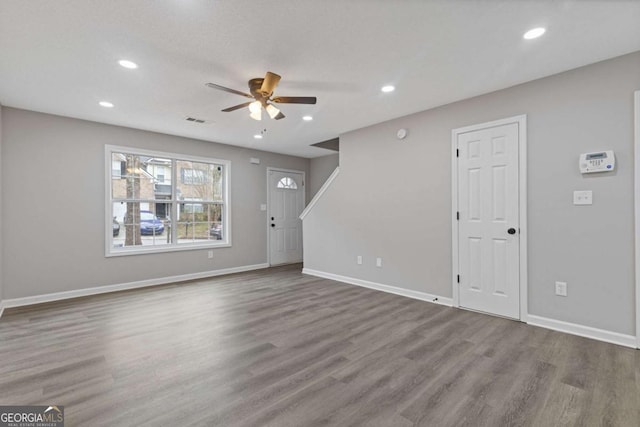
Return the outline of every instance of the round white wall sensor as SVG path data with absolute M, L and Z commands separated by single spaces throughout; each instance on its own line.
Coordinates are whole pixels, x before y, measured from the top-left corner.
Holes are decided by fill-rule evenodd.
M 402 128 L 397 131 L 397 138 L 400 139 L 404 139 L 407 135 L 407 130 L 403 128 Z

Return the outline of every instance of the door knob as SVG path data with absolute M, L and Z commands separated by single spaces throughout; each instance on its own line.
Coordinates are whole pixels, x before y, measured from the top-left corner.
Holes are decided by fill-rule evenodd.
M 516 233 L 516 229 L 514 228 L 510 228 L 507 230 L 508 234 L 512 235 Z
M 274 225 L 272 222 L 271 227 L 275 227 L 275 223 Z

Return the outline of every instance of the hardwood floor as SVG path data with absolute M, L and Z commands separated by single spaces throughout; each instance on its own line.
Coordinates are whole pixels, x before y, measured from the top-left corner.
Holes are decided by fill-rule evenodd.
M 640 351 L 538 328 L 516 322 L 302 275 L 297 265 L 190 282 L 84 298 L 7 311 L 0 321 L 0 404 L 64 404 L 67 426 L 309 426 L 313 425 L 368 426 L 640 426 Z

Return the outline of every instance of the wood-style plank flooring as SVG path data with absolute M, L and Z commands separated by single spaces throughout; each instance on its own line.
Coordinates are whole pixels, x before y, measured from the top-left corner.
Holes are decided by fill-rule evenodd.
M 513 321 L 432 304 L 300 274 L 300 264 L 197 281 L 77 299 L 7 311 L 0 321 L 0 404 L 65 405 L 66 426 L 398 426 L 640 426 L 640 351 L 538 328 Z

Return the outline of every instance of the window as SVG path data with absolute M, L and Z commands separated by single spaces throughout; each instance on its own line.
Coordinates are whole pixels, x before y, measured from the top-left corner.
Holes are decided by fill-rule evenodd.
M 298 188 L 297 184 L 294 179 L 293 179 L 289 177 L 283 177 L 277 184 L 277 188 L 286 189 L 290 189 L 295 190 Z
M 229 229 L 228 182 L 230 161 L 195 157 L 176 154 L 152 152 L 124 147 L 106 146 L 107 175 L 107 225 L 106 256 L 182 250 L 205 247 L 230 246 Z

